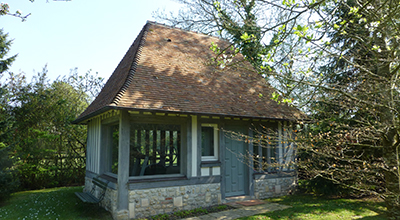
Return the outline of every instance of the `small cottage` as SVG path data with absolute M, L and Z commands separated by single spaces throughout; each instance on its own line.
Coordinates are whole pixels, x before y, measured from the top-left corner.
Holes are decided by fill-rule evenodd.
M 242 61 L 239 66 L 221 68 L 213 64 L 212 60 L 216 55 L 210 48 L 213 42 L 222 48 L 229 46 L 229 43 L 219 38 L 175 28 L 151 22 L 147 22 L 101 91 L 91 105 L 76 119 L 75 123 L 86 124 L 88 128 L 85 191 L 96 196 L 100 195 L 101 187 L 92 187 L 96 180 L 105 183 L 106 187 L 104 199 L 99 204 L 111 212 L 115 219 L 129 219 L 220 204 L 236 199 L 244 199 L 265 198 L 287 194 L 297 181 L 297 174 L 292 164 L 295 155 L 294 144 L 288 143 L 290 128 L 301 115 L 299 111 L 284 104 L 280 104 L 270 99 L 273 90 L 263 77 L 251 70 L 251 65 Z M 276 131 L 277 141 L 269 142 L 270 147 L 266 148 L 250 140 L 256 135 L 254 131 L 262 127 Z M 238 53 L 233 62 L 239 61 L 244 57 Z M 243 139 L 234 137 L 238 133 Z M 267 166 L 274 163 L 280 166 Z

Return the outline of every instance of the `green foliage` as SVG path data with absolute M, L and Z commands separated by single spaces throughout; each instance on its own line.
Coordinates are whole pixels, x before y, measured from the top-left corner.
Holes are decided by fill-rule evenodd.
M 338 196 L 342 197 L 351 195 L 351 191 L 350 190 L 345 188 L 341 185 L 333 183 L 331 180 L 325 179 L 320 176 L 318 176 L 312 179 L 303 180 L 299 180 L 298 186 L 298 190 L 301 192 L 306 193 L 329 197 Z
M 7 70 L 11 64 L 15 59 L 17 55 L 14 55 L 10 57 L 6 57 L 10 49 L 10 48 L 12 41 L 7 39 L 8 38 L 8 34 L 4 33 L 2 28 L 1 30 L 0 28 L 0 75 Z M 2 9 L 6 8 L 5 4 L 1 3 L 0 8 L 0 15 L 3 13 Z
M 221 3 L 214 3 L 215 9 L 218 13 L 220 21 L 221 29 L 225 31 L 229 34 L 231 39 L 236 47 L 241 49 L 240 51 L 248 60 L 254 64 L 260 65 L 262 62 L 262 57 L 258 56 L 260 54 L 265 53 L 265 49 L 262 45 L 261 41 L 262 37 L 261 28 L 257 24 L 257 18 L 253 12 L 251 11 L 255 10 L 256 5 L 256 1 L 253 0 L 249 1 L 233 1 L 232 3 L 234 7 L 240 9 L 238 12 L 243 20 L 238 19 L 232 16 L 229 9 L 225 9 Z M 229 7 L 228 4 L 223 4 L 227 7 Z
M 168 220 L 169 219 L 169 215 L 167 214 L 161 214 L 157 215 L 153 217 L 152 218 L 152 219 L 157 220 Z
M 205 215 L 211 213 L 223 211 L 231 209 L 231 208 L 226 205 L 217 205 L 219 206 L 214 206 L 203 208 L 201 207 L 190 210 L 183 210 L 168 214 L 161 214 L 147 218 L 143 218 L 145 219 L 162 220 L 176 219 L 180 219 L 192 217 Z
M 0 142 L 0 202 L 2 202 L 10 198 L 11 194 L 17 190 L 19 186 L 19 181 L 15 172 L 12 166 L 13 165 L 12 161 L 9 157 L 10 153 L 9 148 L 4 145 L 4 143 Z
M 21 182 L 21 189 L 35 189 L 76 184 L 82 184 L 85 176 L 85 159 L 86 127 L 81 125 L 73 125 L 72 121 L 88 106 L 92 96 L 88 95 L 88 91 L 98 91 L 97 87 L 101 85 L 102 79 L 94 77 L 88 74 L 80 77 L 75 71 L 68 77 L 64 77 L 51 82 L 46 78 L 47 70 L 45 69 L 34 78 L 31 83 L 27 83 L 24 76 L 11 74 L 2 90 L 6 97 L 0 100 L 3 106 L 2 112 L 6 119 L 0 130 L 0 134 L 6 144 L 12 146 L 12 155 L 15 159 L 14 166 Z
M 315 183 L 309 183 L 311 188 L 320 185 L 328 187 L 323 181 L 328 181 L 335 185 L 341 185 L 347 189 L 357 190 L 361 194 L 370 194 L 379 195 L 386 199 L 386 204 L 392 219 L 400 219 L 400 90 L 400 40 L 400 8 L 397 0 L 357 0 L 339 1 L 335 0 L 309 1 L 294 1 L 284 0 L 280 2 L 257 0 L 232 0 L 220 1 L 196 0 L 188 1 L 180 1 L 187 6 L 186 12 L 191 11 L 190 19 L 181 13 L 172 23 L 198 27 L 210 26 L 203 29 L 225 34 L 259 73 L 263 75 L 277 90 L 271 99 L 282 102 L 279 97 L 287 101 L 294 99 L 292 104 L 303 110 L 309 115 L 308 120 L 300 125 L 297 141 L 300 149 L 300 167 L 304 177 L 315 180 Z M 317 175 L 323 179 L 315 179 Z M 191 14 L 197 13 L 197 17 Z
M 11 152 L 11 148 L 7 142 L 7 140 L 11 140 L 13 138 L 12 131 L 13 121 L 13 117 L 9 113 L 10 106 L 8 105 L 9 93 L 5 86 L 0 86 L 0 202 L 1 202 L 9 198 L 11 194 L 18 189 L 19 183 L 16 171 L 13 165 L 13 160 Z

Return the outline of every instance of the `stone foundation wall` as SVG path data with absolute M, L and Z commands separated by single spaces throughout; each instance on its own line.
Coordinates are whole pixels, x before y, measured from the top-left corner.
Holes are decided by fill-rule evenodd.
M 262 178 L 254 180 L 255 184 L 254 193 L 255 191 L 255 197 L 258 199 L 263 199 L 273 197 L 277 197 L 289 194 L 290 192 L 294 190 L 297 185 L 297 176 L 292 176 L 294 177 L 290 177 L 268 178 Z
M 116 212 L 117 206 L 117 190 L 115 190 L 108 188 L 106 192 L 103 200 L 100 204 L 100 206 L 104 207 L 107 211 L 109 211 L 114 214 Z
M 152 216 L 160 214 L 169 213 L 181 210 L 189 210 L 200 207 L 204 207 L 221 204 L 221 183 L 214 183 L 212 184 L 205 184 L 158 188 L 134 190 L 129 190 L 129 217 L 132 219 Z M 256 199 L 261 199 L 286 195 L 292 190 L 294 190 L 297 184 L 297 176 L 287 177 L 267 178 L 267 175 L 266 178 L 258 178 L 254 180 L 254 195 Z M 115 190 L 108 188 L 104 198 L 100 205 L 112 213 L 114 219 L 126 219 L 124 218 L 119 218 L 120 213 L 117 213 L 117 190 Z M 85 190 L 90 191 L 92 186 L 91 179 L 86 177 L 85 186 Z M 122 214 L 127 215 L 128 213 L 123 213 Z
M 117 191 L 110 188 L 107 188 L 105 195 L 103 200 L 101 201 L 100 206 L 105 208 L 106 210 L 111 212 L 112 214 L 116 210 L 117 192 Z M 85 186 L 83 191 L 86 192 L 90 192 L 93 186 L 92 179 L 87 177 L 85 177 Z M 97 197 L 101 194 L 100 190 L 103 190 L 97 187 L 96 187 L 95 194 L 93 194 Z
M 200 207 L 205 207 L 218 204 L 221 204 L 221 192 L 219 183 L 215 183 L 213 184 L 207 184 L 184 186 L 159 188 L 139 190 L 131 190 L 129 193 L 129 206 L 130 218 L 137 218 L 173 212 L 180 210 L 188 210 Z
M 92 188 L 92 179 L 87 177 L 85 177 L 85 183 L 83 191 L 86 192 L 90 192 L 90 191 Z

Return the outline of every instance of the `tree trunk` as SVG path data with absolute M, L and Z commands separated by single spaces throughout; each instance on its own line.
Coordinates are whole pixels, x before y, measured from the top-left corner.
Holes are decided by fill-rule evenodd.
M 399 163 L 399 149 L 400 145 L 399 134 L 400 133 L 398 129 L 392 127 L 388 129 L 384 137 L 383 142 L 384 150 L 383 155 L 387 165 L 387 169 L 384 174 L 385 174 L 386 187 L 387 193 L 385 200 L 386 205 L 389 219 L 396 220 L 400 220 L 400 194 Z

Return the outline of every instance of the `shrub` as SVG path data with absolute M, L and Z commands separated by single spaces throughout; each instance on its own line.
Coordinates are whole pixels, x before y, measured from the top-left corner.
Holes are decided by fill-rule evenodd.
M 341 185 L 336 184 L 331 181 L 318 176 L 318 177 L 312 179 L 304 180 L 299 180 L 298 188 L 300 192 L 306 193 L 310 193 L 318 195 L 331 196 L 347 196 L 351 194 L 350 190 L 341 186 Z
M 0 142 L 0 202 L 2 202 L 10 198 L 11 193 L 15 192 L 19 187 L 19 182 L 16 174 L 12 168 L 13 164 L 11 159 L 9 157 L 9 148 L 5 147 L 5 145 L 4 144 Z

